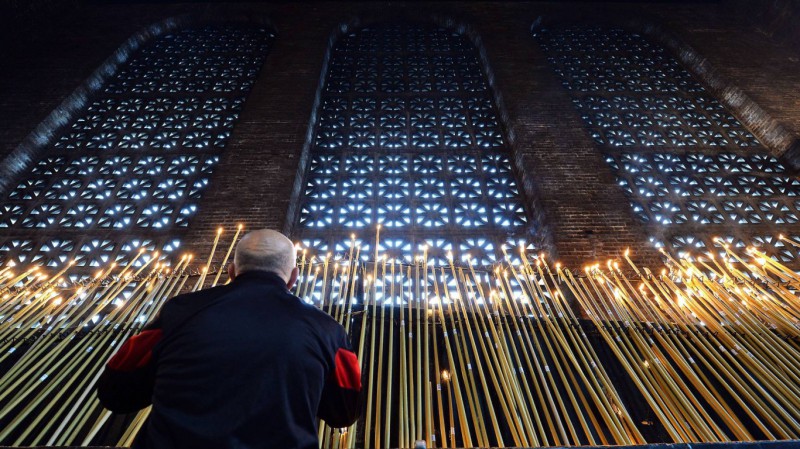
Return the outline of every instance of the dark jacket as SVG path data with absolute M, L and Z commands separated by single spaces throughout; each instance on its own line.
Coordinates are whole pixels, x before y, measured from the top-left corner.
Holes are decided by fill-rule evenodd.
M 227 285 L 175 297 L 165 303 L 159 315 L 138 334 L 127 341 L 109 361 L 98 383 L 98 396 L 103 405 L 114 412 L 128 413 L 153 404 L 150 417 L 134 443 L 134 448 L 162 449 L 173 448 L 209 449 L 242 448 L 318 449 L 316 415 L 334 427 L 345 427 L 357 419 L 360 401 L 361 377 L 357 358 L 350 348 L 343 327 L 328 315 L 291 294 L 280 277 L 269 272 L 245 272 Z

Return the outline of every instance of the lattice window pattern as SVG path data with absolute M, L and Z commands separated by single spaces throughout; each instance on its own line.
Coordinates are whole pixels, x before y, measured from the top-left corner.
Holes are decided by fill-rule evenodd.
M 726 238 L 731 241 L 752 240 L 761 243 L 776 257 L 786 261 L 795 261 L 799 254 L 789 255 L 795 249 L 769 240 L 768 235 L 781 233 L 800 239 L 800 227 L 794 226 L 800 216 L 800 180 L 792 174 L 717 100 L 663 47 L 650 42 L 640 34 L 617 28 L 575 27 L 537 30 L 535 34 L 592 136 L 616 175 L 617 182 L 630 198 L 633 211 L 650 228 L 653 243 L 677 253 L 700 248 L 714 252 L 713 236 L 735 234 Z
M 500 246 L 508 240 L 524 238 L 529 226 L 491 93 L 475 49 L 465 36 L 441 27 L 393 24 L 365 28 L 341 37 L 332 51 L 329 70 L 325 81 L 299 223 L 301 240 L 318 251 L 343 254 L 349 250 L 351 232 L 366 240 L 363 254 L 378 223 L 382 224 L 380 248 L 388 257 L 407 262 L 425 246 L 429 246 L 434 262 L 445 263 L 448 250 L 458 259 L 469 253 L 477 264 L 490 264 L 502 257 Z M 445 254 L 436 253 L 446 247 Z
M 247 25 L 222 25 L 183 29 L 157 38 L 133 54 L 88 102 L 84 110 L 57 135 L 42 157 L 5 194 L 0 207 L 0 258 L 24 264 L 33 262 L 56 266 L 75 258 L 77 266 L 94 267 L 110 262 L 127 263 L 140 248 L 170 252 L 179 249 L 181 230 L 187 227 L 234 125 L 268 51 L 273 35 L 264 28 Z

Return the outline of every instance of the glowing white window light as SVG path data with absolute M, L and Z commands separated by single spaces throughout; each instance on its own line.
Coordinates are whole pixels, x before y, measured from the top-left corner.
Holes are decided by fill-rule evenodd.
M 339 216 L 338 223 L 342 225 L 346 228 L 362 228 L 371 224 L 372 222 L 372 209 L 365 204 L 357 203 L 348 204 L 339 209 Z

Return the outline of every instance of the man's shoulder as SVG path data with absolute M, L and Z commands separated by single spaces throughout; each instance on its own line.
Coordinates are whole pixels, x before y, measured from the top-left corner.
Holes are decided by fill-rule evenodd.
M 263 301 L 265 292 L 271 300 L 277 300 L 293 309 L 296 316 L 301 316 L 316 327 L 327 333 L 342 327 L 334 318 L 317 307 L 304 301 L 287 290 L 264 284 L 245 284 L 231 283 L 224 285 L 179 295 L 167 300 L 162 309 L 162 314 L 178 317 L 202 308 L 224 297 L 235 297 L 248 298 L 266 306 L 276 303 L 269 300 Z
M 197 301 L 201 301 L 205 299 L 211 299 L 219 297 L 231 292 L 233 288 L 233 284 L 226 284 L 224 285 L 220 285 L 209 288 L 191 292 L 184 293 L 176 296 L 168 300 L 166 304 L 180 305 L 186 303 L 196 303 Z
M 161 317 L 175 315 L 180 316 L 194 309 L 201 308 L 218 298 L 222 297 L 230 293 L 233 290 L 231 284 L 227 284 L 213 287 L 206 289 L 181 294 L 173 297 L 166 300 L 161 310 Z
M 332 329 L 342 328 L 341 324 L 330 315 L 319 308 L 302 300 L 291 293 L 286 294 L 296 299 L 299 304 L 299 306 L 305 315 L 323 330 L 328 331 Z

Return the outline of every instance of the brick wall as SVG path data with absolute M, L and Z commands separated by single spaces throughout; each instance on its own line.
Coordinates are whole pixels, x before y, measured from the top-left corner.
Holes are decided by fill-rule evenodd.
M 474 41 L 479 40 L 505 120 L 517 168 L 548 251 L 573 267 L 590 259 L 614 256 L 626 247 L 637 248 L 638 259 L 653 265 L 658 256 L 646 247 L 646 235 L 584 128 L 568 97 L 530 34 L 531 23 L 539 17 L 582 15 L 597 20 L 636 20 L 657 25 L 661 31 L 695 52 L 725 86 L 735 86 L 763 111 L 763 117 L 783 129 L 790 143 L 800 134 L 800 69 L 797 50 L 781 33 L 765 33 L 763 22 L 756 24 L 737 2 L 693 4 L 481 3 L 392 3 L 390 7 L 370 3 L 202 4 L 165 5 L 81 4 L 45 21 L 35 22 L 23 33 L 5 38 L 1 49 L 4 69 L 0 85 L 0 156 L 5 157 L 26 139 L 27 135 L 133 33 L 166 17 L 195 12 L 214 15 L 223 10 L 269 18 L 278 35 L 190 229 L 185 246 L 201 255 L 208 247 L 218 226 L 244 222 L 248 228 L 271 227 L 290 231 L 296 217 L 292 199 L 298 195 L 317 90 L 330 38 L 339 25 L 368 17 L 374 20 L 402 15 L 450 17 L 454 22 L 468 25 Z M 773 148 L 778 154 L 788 151 L 791 145 Z
M 800 52 L 800 27 L 796 26 L 800 18 L 800 3 L 792 0 L 781 0 L 753 1 L 739 0 L 736 4 L 738 13 L 750 19 L 758 31 L 772 38 L 778 42 L 787 44 L 787 46 L 795 49 L 795 53 Z

